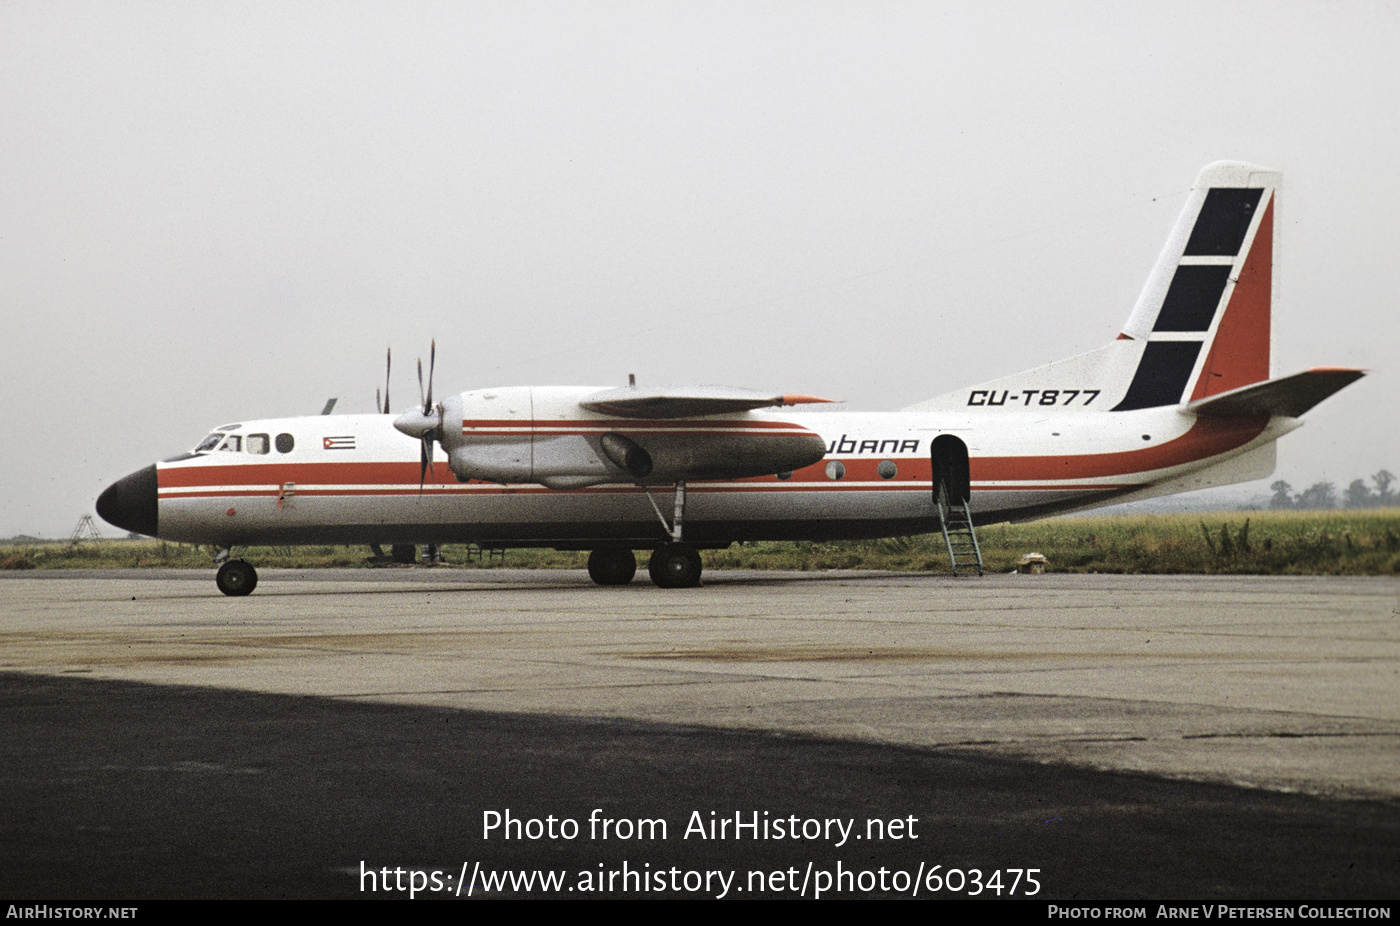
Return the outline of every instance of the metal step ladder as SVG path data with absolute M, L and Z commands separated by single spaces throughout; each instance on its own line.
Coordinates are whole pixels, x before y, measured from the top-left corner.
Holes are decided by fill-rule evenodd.
M 976 568 L 978 576 L 983 576 L 983 562 L 967 502 L 961 499 L 951 503 L 949 499 L 946 484 L 939 482 L 937 503 L 942 530 L 954 575 L 958 576 L 960 567 L 965 569 Z

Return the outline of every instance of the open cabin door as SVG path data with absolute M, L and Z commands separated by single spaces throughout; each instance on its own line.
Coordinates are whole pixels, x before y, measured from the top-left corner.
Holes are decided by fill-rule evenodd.
M 980 577 L 983 573 L 983 564 L 968 505 L 970 498 L 970 470 L 967 446 L 959 437 L 945 434 L 934 439 L 931 445 L 932 491 L 954 576 L 958 575 L 960 567 L 966 569 L 975 568 Z

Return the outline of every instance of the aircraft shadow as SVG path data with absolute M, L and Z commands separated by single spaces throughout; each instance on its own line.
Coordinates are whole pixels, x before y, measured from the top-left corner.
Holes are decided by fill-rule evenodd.
M 364 870 L 408 868 L 457 874 L 465 862 L 491 870 L 549 868 L 570 873 L 616 870 L 738 870 L 740 886 L 751 871 L 878 870 L 1039 868 L 1040 898 L 1393 898 L 1400 889 L 1400 802 L 1337 800 L 1005 759 L 965 750 L 920 749 L 747 731 L 384 704 L 203 688 L 0 672 L 0 702 L 8 745 L 0 754 L 0 832 L 4 832 L 0 893 L 49 899 L 360 897 Z M 870 818 L 914 821 L 914 834 L 875 840 L 710 839 L 684 835 L 694 813 L 707 824 L 713 818 L 854 819 L 861 834 Z M 484 813 L 508 810 L 517 818 L 578 820 L 582 832 L 574 839 L 484 837 Z M 666 820 L 666 838 L 589 838 L 589 817 L 597 809 L 601 820 Z

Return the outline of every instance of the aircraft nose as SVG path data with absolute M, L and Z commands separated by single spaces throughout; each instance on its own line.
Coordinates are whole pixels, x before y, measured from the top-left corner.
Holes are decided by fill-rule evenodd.
M 158 496 L 157 469 L 154 464 L 120 479 L 103 491 L 97 500 L 96 509 L 99 516 L 112 525 L 128 531 L 156 537 L 158 529 Z

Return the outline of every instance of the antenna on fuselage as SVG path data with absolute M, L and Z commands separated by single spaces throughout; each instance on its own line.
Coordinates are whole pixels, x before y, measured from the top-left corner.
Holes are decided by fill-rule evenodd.
M 338 401 L 338 397 L 332 397 L 327 401 L 320 414 L 324 416 L 331 414 L 332 410 Z

